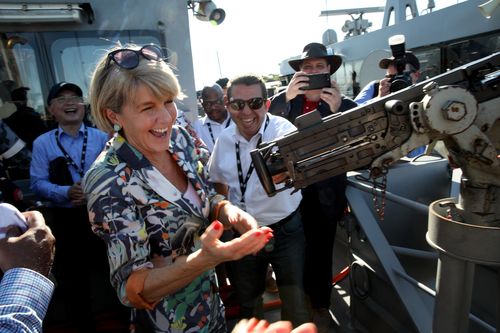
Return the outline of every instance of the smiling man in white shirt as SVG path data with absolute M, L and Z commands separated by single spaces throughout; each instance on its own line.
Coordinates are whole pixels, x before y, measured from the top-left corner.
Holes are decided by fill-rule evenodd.
M 250 151 L 254 149 L 262 142 L 273 140 L 295 129 L 294 125 L 284 118 L 268 114 L 266 105 L 267 91 L 264 83 L 258 76 L 246 75 L 235 78 L 230 82 L 227 94 L 227 106 L 234 124 L 220 134 L 208 164 L 210 180 L 214 182 L 219 192 L 226 194 L 230 201 L 250 213 L 258 222 L 260 226 L 267 226 L 273 229 L 274 239 L 261 251 L 256 255 L 251 255 L 230 263 L 233 273 L 232 282 L 236 292 L 240 306 L 240 318 L 263 317 L 262 296 L 265 286 L 267 267 L 270 262 L 274 270 L 282 303 L 281 319 L 291 321 L 295 327 L 311 319 L 305 303 L 303 287 L 303 275 L 305 248 L 305 242 L 300 213 L 298 209 L 302 196 L 300 192 L 293 193 L 293 188 L 278 193 L 272 197 L 268 197 L 253 167 Z

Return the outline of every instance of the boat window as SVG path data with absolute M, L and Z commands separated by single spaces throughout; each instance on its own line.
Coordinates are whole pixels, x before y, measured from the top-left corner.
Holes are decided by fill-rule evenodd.
M 383 22 L 383 26 L 391 26 L 395 24 L 395 10 L 393 6 L 390 7 L 386 9 L 387 12 L 387 16 L 384 17 L 385 21 Z
M 0 83 L 0 96 L 3 103 L 11 101 L 10 93 L 15 89 L 22 87 L 28 87 L 28 104 L 41 114 L 45 114 L 38 67 L 39 63 L 32 44 L 33 34 L 10 34 L 2 33 L 0 47 Z
M 449 45 L 446 49 L 445 57 L 446 61 L 446 65 L 448 69 L 452 69 L 470 62 L 484 57 L 496 52 L 500 51 L 500 35 L 496 34 L 472 38 Z
M 412 8 L 408 3 L 405 7 L 405 18 L 406 20 L 410 20 L 415 17 L 417 16 L 415 14 L 412 10 Z
M 160 45 L 159 39 L 151 35 L 147 35 L 131 34 L 129 31 L 121 35 L 117 32 L 109 32 L 105 34 L 110 37 L 105 37 L 101 31 L 99 37 L 95 33 L 91 35 L 87 32 L 81 33 L 72 33 L 62 37 L 55 39 L 51 46 L 51 54 L 54 68 L 55 82 L 64 81 L 75 83 L 81 87 L 85 95 L 87 95 L 90 79 L 97 62 L 108 49 L 116 45 L 126 45 L 132 43 L 142 45 L 150 43 L 154 43 Z
M 422 81 L 440 74 L 442 73 L 441 68 L 441 51 L 439 47 L 434 47 L 432 48 L 423 50 L 415 51 L 415 54 L 419 60 L 420 64 L 420 81 Z

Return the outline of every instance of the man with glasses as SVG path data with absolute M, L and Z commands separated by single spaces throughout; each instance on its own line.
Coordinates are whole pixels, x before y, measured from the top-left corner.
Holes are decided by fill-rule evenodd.
M 201 93 L 202 105 L 206 114 L 205 116 L 197 120 L 193 123 L 193 127 L 199 136 L 211 152 L 219 135 L 225 128 L 229 127 L 231 120 L 229 113 L 228 113 L 224 104 L 224 90 L 217 84 L 210 86 L 206 86 L 203 88 Z
M 239 302 L 241 318 L 263 318 L 263 305 L 262 296 L 264 292 L 268 265 L 271 264 L 275 273 L 280 297 L 282 301 L 281 319 L 291 321 L 295 327 L 309 320 L 310 316 L 306 307 L 303 285 L 305 241 L 299 209 L 301 194 L 290 189 L 285 190 L 272 197 L 268 197 L 254 169 L 250 153 L 254 149 L 262 142 L 273 140 L 296 128 L 286 119 L 268 114 L 266 105 L 267 89 L 261 78 L 253 75 L 236 77 L 230 82 L 227 93 L 227 106 L 234 124 L 220 134 L 209 161 L 208 166 L 210 180 L 215 183 L 219 193 L 226 195 L 230 201 L 250 213 L 258 222 L 260 226 L 267 226 L 271 228 L 274 236 L 263 250 L 254 255 L 248 255 L 237 261 L 227 263 L 231 268 L 231 280 Z
M 57 239 L 57 251 L 53 270 L 57 281 L 56 295 L 63 298 L 68 315 L 76 330 L 80 332 L 94 332 L 95 328 L 92 312 L 92 303 L 91 274 L 98 272 L 102 282 L 107 280 L 106 263 L 101 263 L 101 258 L 106 258 L 104 245 L 91 231 L 84 193 L 80 181 L 104 147 L 108 136 L 98 129 L 86 126 L 83 122 L 85 114 L 85 106 L 81 88 L 72 83 L 60 82 L 51 88 L 47 100 L 49 113 L 53 116 L 58 125 L 56 128 L 41 135 L 33 143 L 32 161 L 30 166 L 31 186 L 32 192 L 50 205 L 50 217 L 47 221 Z
M 347 202 L 345 195 L 346 183 L 346 174 L 338 176 L 310 185 L 301 190 L 303 197 L 300 207 L 306 240 L 306 249 L 304 287 L 312 309 L 312 320 L 317 325 L 319 333 L 330 332 L 333 328 L 334 322 L 329 311 L 332 286 L 332 271 L 333 249 L 337 223 L 343 215 Z M 341 57 L 328 52 L 325 46 L 319 43 L 310 43 L 304 47 L 301 57 L 289 61 L 290 66 L 296 71 L 291 80 L 286 90 L 276 96 L 271 102 L 269 112 L 285 117 L 293 123 L 298 116 L 311 112 L 319 112 L 322 118 L 338 112 L 343 112 L 356 106 L 355 102 L 341 94 L 336 82 L 332 79 L 330 86 L 317 89 L 309 89 L 310 74 L 334 74 L 343 62 Z
M 355 98 L 354 101 L 360 105 L 364 104 L 374 98 L 378 98 L 383 97 L 391 93 L 391 83 L 398 72 L 396 68 L 394 56 L 380 60 L 379 65 L 380 69 L 386 69 L 386 74 L 384 78 L 380 80 L 376 80 L 369 83 L 365 86 Z M 411 84 L 417 83 L 420 77 L 420 64 L 418 58 L 410 51 L 405 51 L 405 58 L 406 62 L 404 72 L 411 80 Z
M 379 66 L 382 69 L 386 69 L 386 76 L 380 80 L 376 80 L 372 81 L 365 86 L 355 98 L 354 101 L 360 105 L 365 104 L 375 98 L 380 98 L 388 95 L 392 92 L 402 89 L 410 85 L 418 82 L 420 78 L 420 63 L 417 57 L 410 51 L 404 50 L 404 68 L 403 73 L 398 73 L 396 64 L 397 60 L 394 56 L 387 58 L 380 59 Z M 426 149 L 426 146 L 420 146 L 406 155 L 411 158 L 419 156 L 425 153 Z M 391 86 L 394 84 L 398 84 L 398 86 Z M 403 76 L 403 80 L 398 77 Z

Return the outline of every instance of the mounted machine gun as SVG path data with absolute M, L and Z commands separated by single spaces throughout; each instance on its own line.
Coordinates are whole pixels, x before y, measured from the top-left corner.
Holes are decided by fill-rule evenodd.
M 251 153 L 257 173 L 268 195 L 273 196 L 277 192 L 271 177 L 286 171 L 290 177 L 285 186 L 298 189 L 341 173 L 362 168 L 369 168 L 372 179 L 385 176 L 390 165 L 417 147 L 442 141 L 447 149 L 450 163 L 461 168 L 463 173 L 459 198 L 438 200 L 430 205 L 427 238 L 430 245 L 439 251 L 439 257 L 434 314 L 417 317 L 412 316 L 415 326 L 420 332 L 429 332 L 433 326 L 433 332 L 467 332 L 467 327 L 475 263 L 496 266 L 500 265 L 500 249 L 497 245 L 500 240 L 500 160 L 500 53 L 495 53 L 362 106 L 321 119 L 315 111 L 296 120 L 297 130 L 273 141 L 263 143 Z

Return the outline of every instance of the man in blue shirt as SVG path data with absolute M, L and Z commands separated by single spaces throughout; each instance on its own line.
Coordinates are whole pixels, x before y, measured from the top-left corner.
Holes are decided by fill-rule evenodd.
M 91 299 L 92 295 L 91 275 L 98 272 L 104 282 L 108 280 L 105 261 L 106 257 L 104 245 L 91 231 L 84 193 L 80 182 L 84 175 L 103 148 L 108 138 L 103 131 L 84 125 L 85 107 L 82 91 L 76 84 L 61 82 L 52 87 L 47 100 L 49 112 L 58 124 L 57 128 L 43 134 L 34 141 L 30 171 L 32 192 L 43 200 L 48 201 L 52 218 L 47 222 L 53 231 L 58 243 L 58 251 L 55 259 L 54 271 L 58 284 L 56 296 L 60 293 L 65 300 L 67 311 L 75 329 L 85 332 L 95 332 L 93 320 Z
M 0 270 L 5 273 L 0 283 L 0 328 L 3 333 L 16 332 L 42 332 L 42 321 L 45 316 L 55 286 L 47 277 L 53 262 L 55 249 L 55 240 L 50 230 L 45 224 L 43 217 L 39 212 L 25 212 L 24 215 L 29 228 L 25 233 L 17 237 L 18 233 L 14 228 L 8 229 L 6 238 L 0 240 Z

